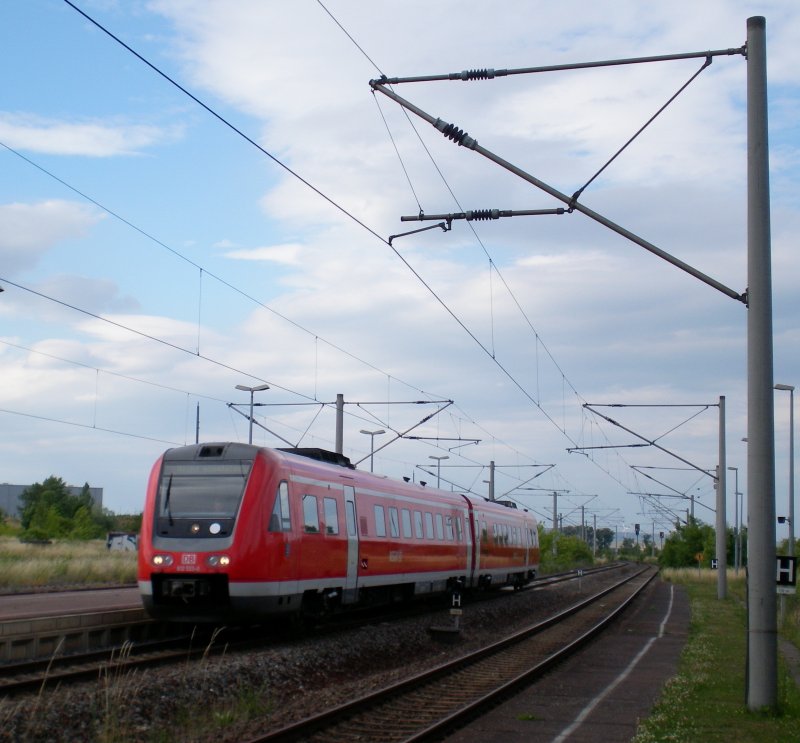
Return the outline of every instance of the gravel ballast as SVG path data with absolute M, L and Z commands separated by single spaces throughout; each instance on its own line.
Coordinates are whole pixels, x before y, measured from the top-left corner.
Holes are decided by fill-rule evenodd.
M 464 604 L 456 642 L 438 640 L 430 628 L 452 624 L 447 607 L 403 620 L 378 620 L 366 626 L 279 643 L 264 650 L 218 655 L 167 667 L 109 673 L 93 683 L 85 683 L 0 702 L 0 741 L 240 741 L 305 717 L 335 704 L 351 700 L 484 645 L 575 601 L 601 586 L 620 578 L 620 571 L 607 571 L 575 582 L 558 584 L 549 588 L 512 593 L 508 592 L 494 600 Z

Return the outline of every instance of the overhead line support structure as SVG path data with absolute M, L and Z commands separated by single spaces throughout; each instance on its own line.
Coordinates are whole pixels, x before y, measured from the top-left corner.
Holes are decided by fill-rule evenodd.
M 749 564 L 746 704 L 750 710 L 777 709 L 777 630 L 775 578 L 775 499 L 771 250 L 766 43 L 766 19 L 762 16 L 747 17 L 747 36 L 745 46 L 723 50 L 525 68 L 514 70 L 470 70 L 454 74 L 405 78 L 382 78 L 370 81 L 370 86 L 429 123 L 459 145 L 475 151 L 565 204 L 572 211 L 578 211 L 747 307 L 748 470 L 750 559 Z M 747 289 L 739 293 L 666 252 L 480 146 L 476 140 L 454 125 L 432 116 L 386 87 L 411 82 L 430 82 L 440 80 L 487 80 L 503 76 L 677 60 L 742 54 L 747 65 Z
M 371 80 L 369 84 L 373 90 L 381 93 L 429 123 L 457 144 L 480 154 L 565 204 L 570 212 L 576 210 L 726 295 L 747 304 L 747 294 L 732 289 L 600 214 L 558 190 L 478 144 L 477 140 L 453 124 L 433 116 L 391 90 L 386 86 L 408 82 L 423 82 L 441 80 L 470 79 L 489 79 L 499 76 L 497 71 L 485 75 L 473 70 L 474 76 L 461 77 L 467 73 L 409 78 L 381 78 Z M 603 62 L 594 62 L 499 71 L 504 74 L 526 74 L 541 72 L 683 59 L 724 55 L 744 54 L 745 48 L 626 59 Z
M 380 82 L 389 85 L 422 82 L 453 81 L 476 81 L 523 74 L 530 74 L 614 66 L 620 66 L 652 62 L 661 62 L 718 56 L 745 55 L 745 46 L 742 47 L 711 51 L 704 51 L 619 59 L 520 68 L 502 69 L 481 68 L 437 75 L 387 78 L 381 78 Z

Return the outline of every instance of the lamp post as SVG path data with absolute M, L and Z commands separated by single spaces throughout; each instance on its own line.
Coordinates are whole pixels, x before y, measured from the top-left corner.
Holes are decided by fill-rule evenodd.
M 373 466 L 374 444 L 374 436 L 384 434 L 387 432 L 383 429 L 381 429 L 374 431 L 370 431 L 362 429 L 360 432 L 362 434 L 369 435 L 371 440 L 370 463 L 370 472 L 373 472 Z
M 442 456 L 429 455 L 429 459 L 430 458 L 437 461 L 437 488 L 441 487 L 440 486 L 440 479 L 441 461 L 449 459 L 449 456 L 446 455 Z
M 788 517 L 789 523 L 789 555 L 793 557 L 795 553 L 794 542 L 794 435 L 794 413 L 793 396 L 795 387 L 791 385 L 781 384 L 775 384 L 773 389 L 790 392 L 789 445 L 789 513 Z
M 252 445 L 253 421 L 254 393 L 259 391 L 263 391 L 269 389 L 268 383 L 254 387 L 250 387 L 243 385 L 235 385 L 236 389 L 250 393 L 249 431 L 248 443 Z

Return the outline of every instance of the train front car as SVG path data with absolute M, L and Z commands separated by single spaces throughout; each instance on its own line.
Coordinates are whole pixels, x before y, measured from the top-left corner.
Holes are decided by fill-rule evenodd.
M 535 519 L 528 513 L 479 498 L 427 488 L 355 470 L 345 457 L 315 449 L 271 449 L 236 443 L 212 443 L 169 449 L 153 467 L 149 480 L 140 541 L 138 579 L 144 607 L 152 617 L 182 622 L 216 622 L 256 621 L 275 614 L 291 612 L 320 615 L 358 605 L 392 602 L 469 587 L 521 586 L 535 574 L 539 561 Z
M 148 485 L 139 549 L 138 582 L 145 610 L 155 618 L 199 622 L 226 621 L 237 607 L 230 590 L 232 579 L 247 571 L 249 522 L 261 519 L 259 494 L 272 478 L 270 470 L 256 446 L 233 443 L 186 446 L 168 450 L 153 467 Z

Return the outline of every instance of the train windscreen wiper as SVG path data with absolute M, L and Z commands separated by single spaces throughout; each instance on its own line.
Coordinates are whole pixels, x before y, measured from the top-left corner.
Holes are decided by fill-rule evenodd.
M 170 474 L 168 485 L 165 497 L 164 506 L 164 510 L 168 517 L 168 522 L 170 526 L 174 526 L 174 521 L 172 515 L 170 505 L 170 500 L 173 475 L 174 474 Z

